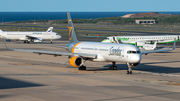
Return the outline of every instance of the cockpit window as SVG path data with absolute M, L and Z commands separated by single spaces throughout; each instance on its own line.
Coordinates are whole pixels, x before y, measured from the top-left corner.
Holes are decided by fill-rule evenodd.
M 127 54 L 140 54 L 140 51 L 127 51 Z
M 58 35 L 60 34 L 55 34 Z
M 136 51 L 138 55 L 139 53 L 140 55 L 140 51 Z
M 128 54 L 132 53 L 130 52 L 132 51 L 127 51 Z
M 136 53 L 136 51 L 131 51 L 131 53 Z

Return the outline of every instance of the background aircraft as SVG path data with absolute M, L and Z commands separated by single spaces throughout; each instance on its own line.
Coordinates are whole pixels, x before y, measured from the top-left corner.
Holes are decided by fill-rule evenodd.
M 69 56 L 69 64 L 74 67 L 79 68 L 79 70 L 86 70 L 86 66 L 84 66 L 84 62 L 88 60 L 90 61 L 99 62 L 112 62 L 112 66 L 109 67 L 110 70 L 117 70 L 117 66 L 115 66 L 115 64 L 117 61 L 126 63 L 128 66 L 127 74 L 132 74 L 132 69 L 130 68 L 136 66 L 140 63 L 142 54 L 154 53 L 158 52 L 171 51 L 176 48 L 175 47 L 175 43 L 174 46 L 172 49 L 161 50 L 145 51 L 140 52 L 140 51 L 136 46 L 128 44 L 122 44 L 110 43 L 92 42 L 81 42 L 77 40 L 76 35 L 74 29 L 73 23 L 71 18 L 70 13 L 67 12 L 68 24 L 69 33 L 69 37 L 70 43 L 67 44 L 66 47 L 65 47 L 68 52 L 49 51 L 41 50 L 37 50 L 21 49 L 9 48 L 6 46 L 9 49 L 15 51 L 21 51 L 37 53 L 40 55 L 43 54 L 49 55 L 60 56 L 64 55 Z
M 178 42 L 179 40 L 179 35 L 163 35 L 157 36 L 158 35 L 154 36 L 112 36 L 108 37 L 101 42 L 114 43 L 123 43 L 135 45 L 138 47 L 143 47 L 139 49 L 152 50 L 154 50 L 156 47 L 156 43 L 160 44 L 161 43 L 173 43 L 175 38 L 177 39 L 174 41 Z
M 53 27 L 49 27 L 47 31 L 45 32 L 27 32 L 11 31 L 6 31 L 8 32 L 0 30 L 0 35 L 1 37 L 5 37 L 6 39 L 13 40 L 17 40 L 24 41 L 24 43 L 37 42 L 41 42 L 45 39 L 51 40 L 51 44 L 52 42 L 52 40 L 55 39 L 60 39 L 61 37 L 58 33 L 54 32 L 52 32 Z

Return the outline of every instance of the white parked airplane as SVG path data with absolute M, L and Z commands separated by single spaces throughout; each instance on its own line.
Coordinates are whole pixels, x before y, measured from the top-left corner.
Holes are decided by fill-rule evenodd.
M 154 39 L 151 43 L 148 39 L 148 41 L 146 40 L 138 40 L 137 42 L 133 43 L 127 43 L 132 41 L 133 40 L 130 41 L 125 38 L 123 38 L 121 39 L 124 41 L 120 41 L 120 43 L 135 44 L 135 46 L 139 47 L 140 50 L 155 50 L 156 48 L 157 42 L 159 41 L 155 40 Z M 111 43 L 119 43 L 119 40 L 118 39 L 120 38 L 116 37 L 112 36 L 114 37 L 109 37 L 103 40 L 102 42 Z M 151 44 L 152 42 L 155 41 L 154 42 L 154 44 Z M 124 42 L 125 39 L 127 41 Z
M 115 62 L 119 61 L 122 62 L 127 63 L 128 67 L 127 75 L 128 74 L 132 74 L 131 66 L 132 67 L 136 66 L 140 63 L 142 54 L 154 53 L 158 52 L 171 51 L 176 48 L 174 43 L 174 47 L 171 49 L 162 50 L 144 51 L 141 52 L 136 46 L 128 44 L 120 44 L 110 43 L 92 42 L 81 42 L 77 40 L 76 35 L 74 29 L 73 23 L 69 12 L 67 12 L 68 24 L 69 33 L 69 37 L 70 43 L 69 42 L 66 46 L 66 48 L 68 52 L 50 51 L 41 50 L 37 50 L 21 49 L 9 48 L 6 46 L 9 49 L 15 51 L 21 51 L 37 53 L 40 55 L 42 54 L 46 54 L 50 55 L 59 56 L 64 55 L 69 56 L 69 64 L 74 67 L 79 68 L 79 70 L 86 70 L 86 67 L 84 66 L 84 62 L 88 60 L 90 61 L 99 62 L 112 62 L 113 65 L 108 68 L 111 70 L 117 70 L 117 66 L 115 66 Z
M 108 37 L 101 42 L 114 43 L 124 43 L 128 44 L 137 45 L 139 47 L 143 47 L 145 45 L 149 45 L 155 42 L 156 40 L 158 44 L 161 43 L 173 43 L 175 38 L 176 38 L 176 42 L 180 41 L 179 40 L 179 35 L 157 35 L 155 36 L 112 36 Z
M 0 35 L 1 37 L 5 37 L 7 39 L 17 40 L 24 41 L 24 43 L 37 42 L 41 42 L 45 39 L 51 40 L 51 44 L 52 42 L 52 40 L 55 39 L 60 39 L 61 37 L 58 33 L 54 32 L 52 32 L 53 27 L 49 27 L 47 31 L 45 32 L 23 32 L 15 31 L 17 32 L 13 31 L 14 32 L 10 31 L 5 32 L 1 30 L 0 31 Z

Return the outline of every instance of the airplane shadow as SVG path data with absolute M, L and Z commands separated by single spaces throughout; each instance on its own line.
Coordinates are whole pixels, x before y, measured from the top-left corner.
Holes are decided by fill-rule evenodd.
M 108 71 L 109 70 L 109 67 L 108 68 L 87 67 L 87 70 L 86 71 Z M 109 65 L 110 66 L 110 65 Z
M 145 71 L 157 73 L 180 73 L 180 66 L 179 68 L 175 67 L 177 68 L 169 67 L 160 66 L 152 65 L 153 64 L 171 63 L 179 63 L 180 61 L 171 61 L 167 62 L 157 62 L 145 63 L 141 63 L 135 68 L 131 68 L 134 70 Z M 126 64 L 116 64 L 116 65 L 118 68 L 118 70 L 127 70 L 128 68 Z M 109 65 L 105 65 L 104 67 L 107 67 L 107 70 L 111 64 L 107 64 Z
M 158 73 L 180 73 L 180 66 L 179 68 L 175 67 L 177 68 L 170 67 L 158 66 L 155 65 L 157 64 L 172 63 L 179 63 L 180 61 L 171 61 L 167 62 L 157 62 L 145 63 L 141 63 L 137 66 L 134 68 L 131 69 L 133 70 L 144 71 Z M 87 70 L 85 71 L 111 71 L 113 70 L 109 70 L 109 66 L 113 65 L 112 64 L 108 64 L 108 65 L 103 66 L 103 68 L 95 67 L 88 67 L 87 65 Z M 128 66 L 124 63 L 125 64 L 121 63 L 123 64 L 116 64 L 116 65 L 118 69 L 119 70 L 127 70 L 128 68 Z M 69 67 L 66 68 L 75 68 L 71 66 Z
M 8 94 L 4 95 L 0 95 L 0 98 L 2 99 L 3 98 L 15 96 L 15 95 L 10 94 L 6 95 Z M 1 101 L 1 100 L 0 100 L 0 101 Z
M 31 87 L 44 86 L 45 86 L 45 85 L 33 83 L 22 81 L 18 80 L 14 80 L 9 78 L 0 77 L 0 90 L 3 89 L 7 89 L 20 88 Z

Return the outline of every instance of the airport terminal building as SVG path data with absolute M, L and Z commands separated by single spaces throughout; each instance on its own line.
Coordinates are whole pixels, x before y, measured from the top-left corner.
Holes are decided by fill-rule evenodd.
M 135 23 L 138 24 L 156 24 L 156 21 L 154 20 L 148 19 L 150 20 L 135 20 Z

